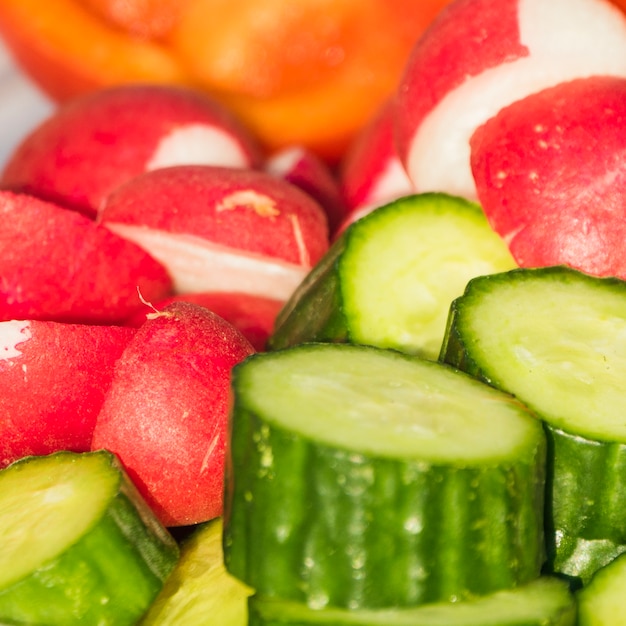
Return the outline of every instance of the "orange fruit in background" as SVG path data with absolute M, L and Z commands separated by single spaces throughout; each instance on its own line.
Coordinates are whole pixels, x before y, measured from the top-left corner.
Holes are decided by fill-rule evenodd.
M 113 84 L 142 81 L 186 85 L 206 91 L 231 108 L 271 150 L 294 144 L 304 145 L 330 161 L 337 160 L 351 140 L 395 88 L 414 43 L 441 8 L 451 0 L 53 0 L 0 0 L 0 32 L 20 65 L 44 91 L 59 102 L 79 94 Z

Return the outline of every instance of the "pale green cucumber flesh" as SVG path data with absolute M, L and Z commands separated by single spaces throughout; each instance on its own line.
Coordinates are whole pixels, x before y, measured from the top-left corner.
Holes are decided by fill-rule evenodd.
M 610 278 L 594 278 L 564 267 L 517 270 L 474 279 L 468 284 L 465 294 L 453 303 L 446 340 L 440 359 L 462 368 L 515 395 L 555 427 L 593 439 L 626 442 L 626 427 L 622 407 L 626 398 L 624 383 L 626 376 L 626 282 Z
M 512 398 L 441 364 L 389 350 L 345 344 L 309 344 L 286 350 L 252 356 L 234 369 L 234 405 L 226 473 L 225 526 L 225 555 L 228 571 L 261 593 L 304 601 L 313 606 L 404 606 L 428 601 L 457 599 L 529 581 L 538 575 L 543 561 L 543 505 L 545 458 L 545 437 L 541 424 Z
M 626 612 L 624 608 L 624 591 L 626 587 L 626 554 L 616 558 L 597 572 L 589 584 L 577 593 L 578 609 L 578 626 L 626 626 Z
M 176 543 L 154 516 L 128 479 L 115 457 L 106 451 L 80 454 L 63 452 L 44 457 L 31 457 L 17 462 L 0 472 L 0 619 L 19 624 L 74 625 L 134 624 L 147 609 L 177 560 L 178 550 Z
M 275 349 L 307 341 L 336 340 L 393 348 L 433 358 L 437 358 L 443 337 L 449 305 L 453 298 L 461 294 L 468 280 L 475 276 L 514 268 L 515 264 L 505 244 L 492 230 L 479 206 L 461 198 L 439 193 L 427 193 L 404 197 L 380 208 L 354 223 L 341 235 L 339 247 L 334 248 L 322 263 L 326 271 L 317 271 L 297 293 L 279 321 L 270 344 Z M 334 309 L 336 313 L 333 317 L 327 312 Z M 334 327 L 326 322 L 333 319 Z
M 501 591 L 465 602 L 445 603 L 426 605 L 417 608 L 368 610 L 351 611 L 337 608 L 313 609 L 303 604 L 276 599 L 253 596 L 249 600 L 250 612 L 249 626 L 312 626 L 316 625 L 335 626 L 556 626 L 574 626 L 576 622 L 576 604 L 565 583 L 554 579 L 542 577 L 514 589 Z
M 181 555 L 179 561 L 166 582 L 162 590 L 140 623 L 143 626 L 247 626 L 247 598 L 253 592 L 226 571 L 223 561 L 222 538 L 222 520 L 218 518 L 199 526 L 181 545 Z

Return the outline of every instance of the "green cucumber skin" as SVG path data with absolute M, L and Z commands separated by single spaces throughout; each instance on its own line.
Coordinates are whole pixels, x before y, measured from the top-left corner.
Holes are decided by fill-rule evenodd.
M 574 586 L 586 585 L 596 572 L 626 550 L 626 445 L 614 442 L 598 442 L 546 425 L 548 448 L 546 529 L 548 558 L 547 571 L 568 577 Z
M 0 591 L 0 622 L 37 626 L 121 626 L 135 624 L 159 592 L 178 559 L 179 549 L 173 538 L 156 520 L 125 475 L 121 475 L 122 480 L 118 494 L 104 516 L 95 527 L 68 550 L 26 578 L 5 589 Z M 111 457 L 112 464 L 121 469 L 117 460 Z M 137 516 L 138 511 L 143 523 L 138 525 Z
M 448 468 L 381 458 L 371 459 L 355 453 L 317 444 L 275 427 L 237 405 L 236 399 L 231 426 L 231 443 L 226 462 L 226 486 L 224 530 L 225 563 L 229 572 L 263 595 L 291 599 L 317 607 L 329 605 L 356 608 L 415 605 L 427 602 L 459 599 L 521 584 L 538 577 L 544 560 L 543 512 L 545 453 L 543 438 L 525 464 L 502 468 Z
M 275 350 L 286 348 L 308 341 L 326 341 L 343 342 L 348 341 L 348 332 L 346 319 L 343 313 L 343 304 L 338 277 L 337 262 L 345 248 L 345 236 L 337 239 L 323 258 L 313 269 L 295 291 L 276 318 L 274 330 L 268 341 L 268 349 Z

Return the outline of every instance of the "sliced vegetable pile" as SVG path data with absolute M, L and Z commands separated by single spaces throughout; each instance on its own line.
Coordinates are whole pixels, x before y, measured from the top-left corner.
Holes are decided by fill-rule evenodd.
M 0 570 L 0 623 L 23 625 L 114 624 L 256 626 L 348 625 L 557 626 L 620 624 L 626 549 L 625 486 L 626 273 L 623 268 L 623 128 L 626 75 L 626 17 L 606 0 L 453 0 L 416 44 L 394 96 L 371 119 L 337 168 L 297 144 L 272 153 L 220 103 L 188 89 L 141 84 L 113 87 L 69 102 L 24 138 L 0 175 Z

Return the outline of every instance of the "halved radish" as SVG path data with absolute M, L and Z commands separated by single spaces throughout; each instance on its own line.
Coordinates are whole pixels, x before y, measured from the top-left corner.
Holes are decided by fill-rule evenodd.
M 120 187 L 108 197 L 99 215 L 99 222 L 116 233 L 140 245 L 168 268 L 177 293 L 191 293 L 211 291 L 234 291 L 281 300 L 286 299 L 328 247 L 327 221 L 323 209 L 309 196 L 291 184 L 259 171 L 217 167 L 188 165 L 161 169 L 138 176 Z
M 42 319 L 71 322 L 106 324 L 122 322 L 142 306 L 141 296 L 150 301 L 161 300 L 171 293 L 171 280 L 165 268 L 140 247 L 76 212 L 25 194 L 0 191 L 0 320 L 21 319 Z
M 30 133 L 16 149 L 6 166 L 0 182 L 4 188 L 27 192 L 94 216 L 105 195 L 126 180 L 143 172 L 181 163 L 194 163 L 240 167 L 251 167 L 261 164 L 262 155 L 252 135 L 225 108 L 206 96 L 193 91 L 175 87 L 137 84 L 105 89 L 77 99 L 63 106 Z
M 92 445 L 93 449 L 106 448 L 118 456 L 140 491 L 164 524 L 169 526 L 194 524 L 220 515 L 222 511 L 224 454 L 230 397 L 230 375 L 232 367 L 253 352 L 252 346 L 233 326 L 203 307 L 178 301 L 150 317 L 136 332 L 116 364 L 114 377 L 97 420 Z
M 475 129 L 505 106 L 532 93 L 567 80 L 598 74 L 626 75 L 626 16 L 606 0 L 456 0 L 442 11 L 432 26 L 415 46 L 398 89 L 396 107 L 396 132 L 400 156 L 417 191 L 441 191 L 476 199 L 476 191 L 470 168 L 469 138 Z
M 626 237 L 626 173 L 624 123 L 626 119 L 626 78 L 597 76 L 562 83 L 529 96 L 506 107 L 477 130 L 472 139 L 472 166 L 481 203 L 492 227 L 505 239 L 519 266 L 530 267 L 564 264 L 594 275 L 613 275 L 626 279 L 626 257 L 623 250 Z
M 114 364 L 135 333 L 134 329 L 115 326 L 97 326 L 29 320 L 0 321 L 0 459 L 0 468 L 26 455 L 43 455 L 62 450 L 81 452 L 89 450 L 97 416 L 112 378 Z

